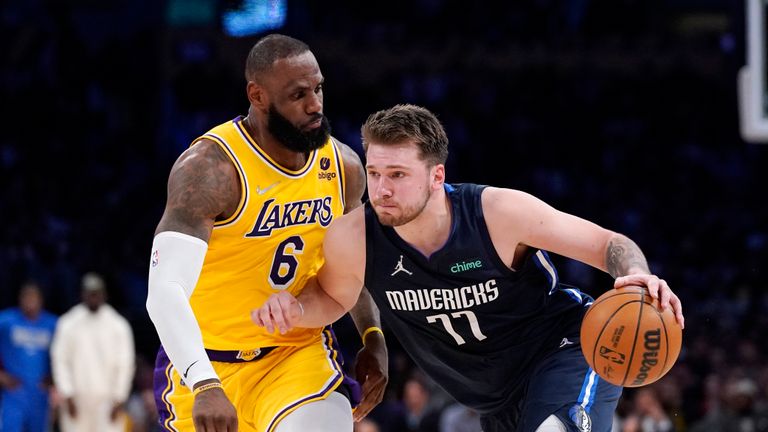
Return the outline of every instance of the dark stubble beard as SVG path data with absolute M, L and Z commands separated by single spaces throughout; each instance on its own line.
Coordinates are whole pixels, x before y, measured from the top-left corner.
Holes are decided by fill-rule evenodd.
M 279 113 L 274 105 L 270 105 L 268 115 L 267 127 L 270 133 L 287 148 L 293 151 L 303 153 L 307 153 L 324 146 L 330 134 L 331 128 L 328 119 L 323 114 L 318 114 L 314 120 L 321 118 L 321 124 L 318 128 L 308 131 L 303 131 L 295 126 L 286 118 Z
M 429 183 L 426 185 L 424 198 L 421 202 L 405 207 L 401 207 L 402 211 L 399 216 L 383 215 L 377 211 L 376 212 L 379 221 L 382 225 L 394 227 L 401 226 L 410 222 L 420 215 L 423 211 L 432 195 L 432 192 L 429 188 Z M 376 210 L 376 204 L 378 204 L 382 201 L 374 201 L 374 210 Z

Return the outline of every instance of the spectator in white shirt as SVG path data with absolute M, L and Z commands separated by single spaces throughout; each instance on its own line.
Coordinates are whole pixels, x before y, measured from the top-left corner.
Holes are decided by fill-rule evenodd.
M 86 273 L 82 279 L 82 303 L 75 306 L 60 318 L 57 325 L 51 351 L 54 383 L 63 401 L 60 419 L 61 432 L 121 432 L 125 430 L 125 404 L 130 392 L 135 369 L 135 355 L 133 334 L 129 323 L 106 302 L 107 297 L 104 280 L 97 273 Z

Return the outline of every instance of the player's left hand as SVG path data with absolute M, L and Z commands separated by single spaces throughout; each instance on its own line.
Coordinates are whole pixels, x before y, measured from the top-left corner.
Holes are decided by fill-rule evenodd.
M 374 332 L 366 336 L 366 341 L 363 347 L 357 354 L 355 365 L 355 377 L 362 387 L 362 398 L 360 403 L 355 410 L 353 414 L 354 420 L 357 422 L 361 421 L 371 410 L 383 400 L 384 395 L 388 379 L 388 357 L 386 345 L 384 338 L 381 334 Z
M 251 318 L 254 323 L 259 326 L 265 327 L 269 333 L 273 333 L 277 327 L 282 335 L 294 328 L 303 315 L 303 310 L 301 305 L 295 297 L 286 291 L 279 291 L 278 293 L 272 294 L 260 308 L 252 310 L 251 314 Z
M 628 286 L 646 286 L 651 297 L 658 300 L 662 311 L 671 306 L 677 321 L 683 329 L 684 327 L 684 319 L 681 302 L 677 295 L 671 289 L 665 280 L 655 275 L 641 274 L 633 274 L 616 278 L 614 284 L 614 288 L 620 288 Z

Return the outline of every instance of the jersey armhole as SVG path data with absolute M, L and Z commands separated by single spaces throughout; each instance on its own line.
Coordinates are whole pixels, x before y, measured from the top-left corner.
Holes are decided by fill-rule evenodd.
M 478 229 L 482 237 L 482 243 L 484 244 L 486 252 L 492 260 L 497 269 L 508 275 L 514 275 L 516 278 L 521 272 L 512 270 L 501 258 L 498 254 L 493 242 L 486 221 L 482 201 L 482 196 L 487 187 L 483 185 L 475 185 L 474 187 L 480 190 L 475 195 L 475 206 L 477 214 L 477 219 Z
M 232 162 L 236 169 L 241 187 L 241 193 L 240 200 L 236 208 L 228 218 L 214 222 L 214 228 L 215 228 L 227 225 L 235 221 L 241 215 L 247 201 L 248 190 L 247 190 L 243 168 L 231 149 L 223 138 L 209 133 L 193 141 L 193 145 L 203 139 L 209 139 L 218 145 Z
M 339 189 L 342 206 L 342 212 L 346 212 L 346 187 L 344 165 L 341 149 L 339 147 L 340 145 L 336 139 L 331 136 L 330 138 L 333 148 L 336 161 L 339 181 Z
M 376 217 L 369 201 L 368 201 L 363 204 L 363 209 L 364 213 L 363 218 L 365 238 L 365 250 L 366 254 L 365 263 L 365 267 L 363 273 L 363 281 L 364 285 L 370 292 L 369 283 L 369 269 L 375 269 L 374 262 L 374 247 L 373 243 L 376 237 L 373 231 L 375 228 L 375 221 Z

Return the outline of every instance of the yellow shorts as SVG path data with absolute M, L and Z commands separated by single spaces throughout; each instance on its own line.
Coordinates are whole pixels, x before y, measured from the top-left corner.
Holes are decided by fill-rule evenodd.
M 214 361 L 213 365 L 222 382 L 226 394 L 238 411 L 238 431 L 243 432 L 272 432 L 282 418 L 304 404 L 324 399 L 344 382 L 354 407 L 359 397 L 357 383 L 344 375 L 342 368 L 343 361 L 335 343 L 335 337 L 330 329 L 325 329 L 317 342 L 310 345 L 278 347 L 263 357 L 250 362 L 230 363 Z M 181 432 L 194 431 L 192 412 L 194 397 L 191 391 L 181 382 L 181 378 L 161 347 L 157 360 L 154 379 L 155 397 L 159 412 L 163 430 Z

